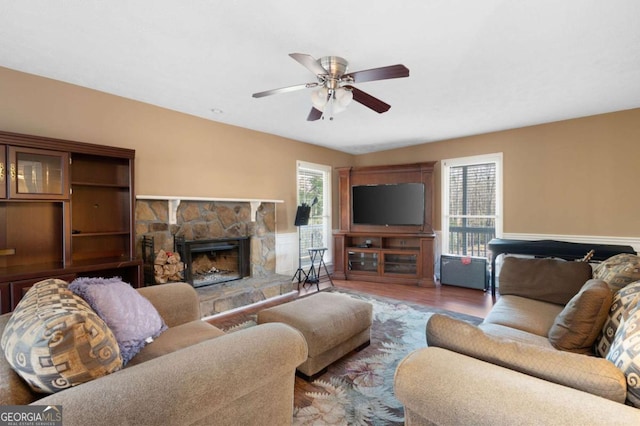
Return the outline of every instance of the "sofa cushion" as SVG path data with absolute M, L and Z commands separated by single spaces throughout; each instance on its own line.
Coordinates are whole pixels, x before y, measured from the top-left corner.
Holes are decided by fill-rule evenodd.
M 483 323 L 478 326 L 486 335 L 498 338 L 511 340 L 527 344 L 534 345 L 551 349 L 555 349 L 551 344 L 546 336 L 541 336 L 531 333 L 506 326 L 497 324 L 491 324 Z
M 126 367 L 142 363 L 150 360 L 204 341 L 224 335 L 223 331 L 204 321 L 196 320 L 183 324 L 169 328 L 159 336 L 151 343 L 147 345 L 135 356 L 130 360 Z
M 607 356 L 624 312 L 628 311 L 629 307 L 635 304 L 635 302 L 640 296 L 640 281 L 636 281 L 618 290 L 613 297 L 612 303 L 606 320 L 596 344 L 596 353 L 603 358 Z
M 515 295 L 543 301 L 562 305 L 566 305 L 573 296 L 579 291 L 586 281 L 592 278 L 592 267 L 586 262 L 572 262 L 546 258 L 542 259 L 520 258 L 507 256 L 504 260 L 499 277 L 499 290 L 501 295 Z
M 636 302 L 635 306 L 624 313 L 609 352 L 606 359 L 610 361 L 623 372 L 626 378 L 627 386 L 627 402 L 635 407 L 640 408 L 640 302 Z
M 148 343 L 161 334 L 167 327 L 155 308 L 150 302 L 128 284 L 123 282 L 120 278 L 78 278 L 69 285 L 69 289 L 84 299 L 106 323 L 113 332 L 117 340 L 124 365 L 132 358 Z
M 562 310 L 563 306 L 524 297 L 510 295 L 502 296 L 500 297 L 484 320 L 482 324 L 497 324 L 509 327 L 542 336 L 546 339 L 549 331 L 554 322 L 556 317 Z
M 201 319 L 200 306 L 200 301 L 197 293 L 193 286 L 187 283 L 168 283 L 166 284 L 155 285 L 136 289 L 139 293 L 151 302 L 169 328 L 193 321 Z
M 606 282 L 596 279 L 588 280 L 580 291 L 569 302 L 555 320 L 554 324 L 549 331 L 548 336 L 552 345 L 558 349 L 578 353 L 593 353 L 593 345 L 601 330 L 608 315 L 612 300 L 612 294 Z
M 635 281 L 640 280 L 640 257 L 636 255 L 623 253 L 613 256 L 597 265 L 593 272 L 594 278 L 601 279 L 608 283 L 611 288 L 614 292 Z
M 437 346 L 552 382 L 594 394 L 618 402 L 624 402 L 626 395 L 625 376 L 612 363 L 600 358 L 552 349 L 489 336 L 476 326 L 439 314 L 433 314 L 428 321 L 426 331 L 428 346 Z
M 95 313 L 85 301 L 69 290 L 66 282 L 56 279 L 49 279 L 34 284 L 16 307 L 4 330 L 1 341 L 1 346 L 8 361 L 14 369 L 29 385 L 35 392 L 52 393 L 105 375 L 121 368 L 122 361 L 115 337 L 103 320 Z

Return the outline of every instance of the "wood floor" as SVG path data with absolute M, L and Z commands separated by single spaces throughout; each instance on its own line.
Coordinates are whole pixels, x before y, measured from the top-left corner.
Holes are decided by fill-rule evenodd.
M 439 308 L 484 318 L 491 309 L 495 301 L 490 294 L 481 290 L 450 286 L 435 285 L 437 287 L 430 288 L 396 284 L 387 284 L 358 281 L 342 281 L 334 280 L 336 287 L 351 289 L 376 295 Z M 328 281 L 320 285 L 331 285 Z
M 406 285 L 377 283 L 347 280 L 334 280 L 335 287 L 354 290 L 370 294 L 443 309 L 484 318 L 500 295 L 493 298 L 489 292 L 473 289 L 451 286 L 442 286 L 438 284 L 432 288 Z M 317 286 L 301 286 L 299 291 L 281 298 L 242 310 L 232 312 L 228 314 L 219 314 L 215 317 L 207 320 L 212 324 L 223 329 L 239 323 L 239 317 L 251 315 L 267 307 L 279 304 L 317 291 Z M 319 286 L 321 290 L 332 284 L 327 280 L 323 280 Z
M 495 299 L 490 294 L 480 290 L 449 286 L 436 285 L 436 287 L 431 288 L 403 285 L 374 283 L 359 281 L 348 281 L 334 280 L 334 284 L 338 288 L 350 289 L 384 297 L 392 298 L 408 302 L 430 306 L 484 318 L 493 306 Z M 253 313 L 272 305 L 282 303 L 283 299 L 228 315 L 222 315 L 210 320 L 211 323 L 221 328 L 225 328 L 230 325 L 238 323 L 237 315 L 245 315 Z M 295 386 L 294 405 L 298 407 L 307 406 L 311 402 L 305 393 L 323 391 L 300 377 L 296 377 Z M 298 293 L 287 296 L 288 300 L 318 291 L 316 285 L 305 288 L 301 287 Z M 331 285 L 328 280 L 320 283 L 321 290 Z

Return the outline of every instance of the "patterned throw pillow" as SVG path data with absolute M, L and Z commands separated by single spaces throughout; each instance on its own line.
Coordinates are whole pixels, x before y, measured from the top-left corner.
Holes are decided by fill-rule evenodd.
M 635 307 L 624 313 L 621 323 L 617 331 L 611 348 L 606 359 L 610 361 L 623 372 L 626 378 L 627 386 L 627 402 L 637 408 L 640 408 L 640 303 L 636 303 Z
M 82 277 L 75 280 L 69 285 L 69 289 L 79 296 L 83 298 L 104 321 L 114 334 L 118 344 L 124 365 L 140 351 L 143 347 L 161 334 L 167 327 L 164 321 L 150 301 L 143 296 L 130 285 L 124 282 L 119 278 L 86 278 Z
M 16 307 L 4 330 L 0 343 L 8 362 L 36 393 L 53 393 L 113 372 L 122 367 L 122 361 L 115 337 L 107 326 L 82 298 L 75 295 L 69 290 L 66 282 L 56 279 L 50 279 L 35 283 Z
M 640 280 L 640 256 L 629 254 L 618 254 L 613 256 L 597 265 L 593 273 L 593 278 L 597 278 L 607 282 L 614 292 L 635 281 Z
M 629 307 L 635 305 L 635 301 L 640 297 L 640 281 L 636 281 L 617 291 L 614 295 L 607 319 L 602 329 L 602 331 L 596 343 L 596 353 L 601 357 L 606 358 L 620 323 L 623 313 L 629 310 Z

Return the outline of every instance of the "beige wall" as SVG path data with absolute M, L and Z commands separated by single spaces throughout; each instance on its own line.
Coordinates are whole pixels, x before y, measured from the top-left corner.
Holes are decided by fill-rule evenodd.
M 640 163 L 640 109 L 625 111 L 463 138 L 358 156 L 356 160 L 357 165 L 396 164 L 438 160 L 499 152 L 503 152 L 504 182 L 504 231 L 509 233 L 636 237 L 640 236 L 640 198 L 638 194 Z M 441 229 L 440 210 L 440 162 L 436 167 L 436 229 Z
M 88 89 L 7 69 L 0 67 L 0 130 L 136 149 L 136 194 L 150 195 L 277 199 L 285 202 L 277 205 L 278 232 L 295 232 L 293 224 L 296 206 L 296 160 L 339 166 L 349 165 L 353 160 L 352 155 L 267 134 L 222 124 Z M 333 206 L 337 210 L 337 190 Z
M 136 149 L 136 192 L 140 194 L 243 198 L 283 199 L 285 203 L 277 206 L 278 232 L 292 232 L 296 203 L 295 175 L 296 159 L 335 166 L 413 163 L 497 152 L 504 153 L 504 232 L 513 233 L 640 237 L 640 203 L 637 190 L 640 153 L 640 109 L 626 111 L 445 141 L 354 157 L 340 152 L 206 120 L 75 86 L 6 69 L 0 67 L 0 130 L 40 135 Z M 440 229 L 440 163 L 436 167 L 436 229 Z M 337 187 L 334 186 L 334 212 L 337 212 Z M 235 174 L 240 166 L 246 171 L 241 175 Z M 334 229 L 338 215 L 334 213 Z

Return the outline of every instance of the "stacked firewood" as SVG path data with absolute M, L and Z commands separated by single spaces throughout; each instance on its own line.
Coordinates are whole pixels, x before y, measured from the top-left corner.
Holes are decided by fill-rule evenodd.
M 184 263 L 182 262 L 178 253 L 161 250 L 158 253 L 154 261 L 154 271 L 155 281 L 157 284 L 161 284 L 169 282 L 177 282 L 183 280 Z

